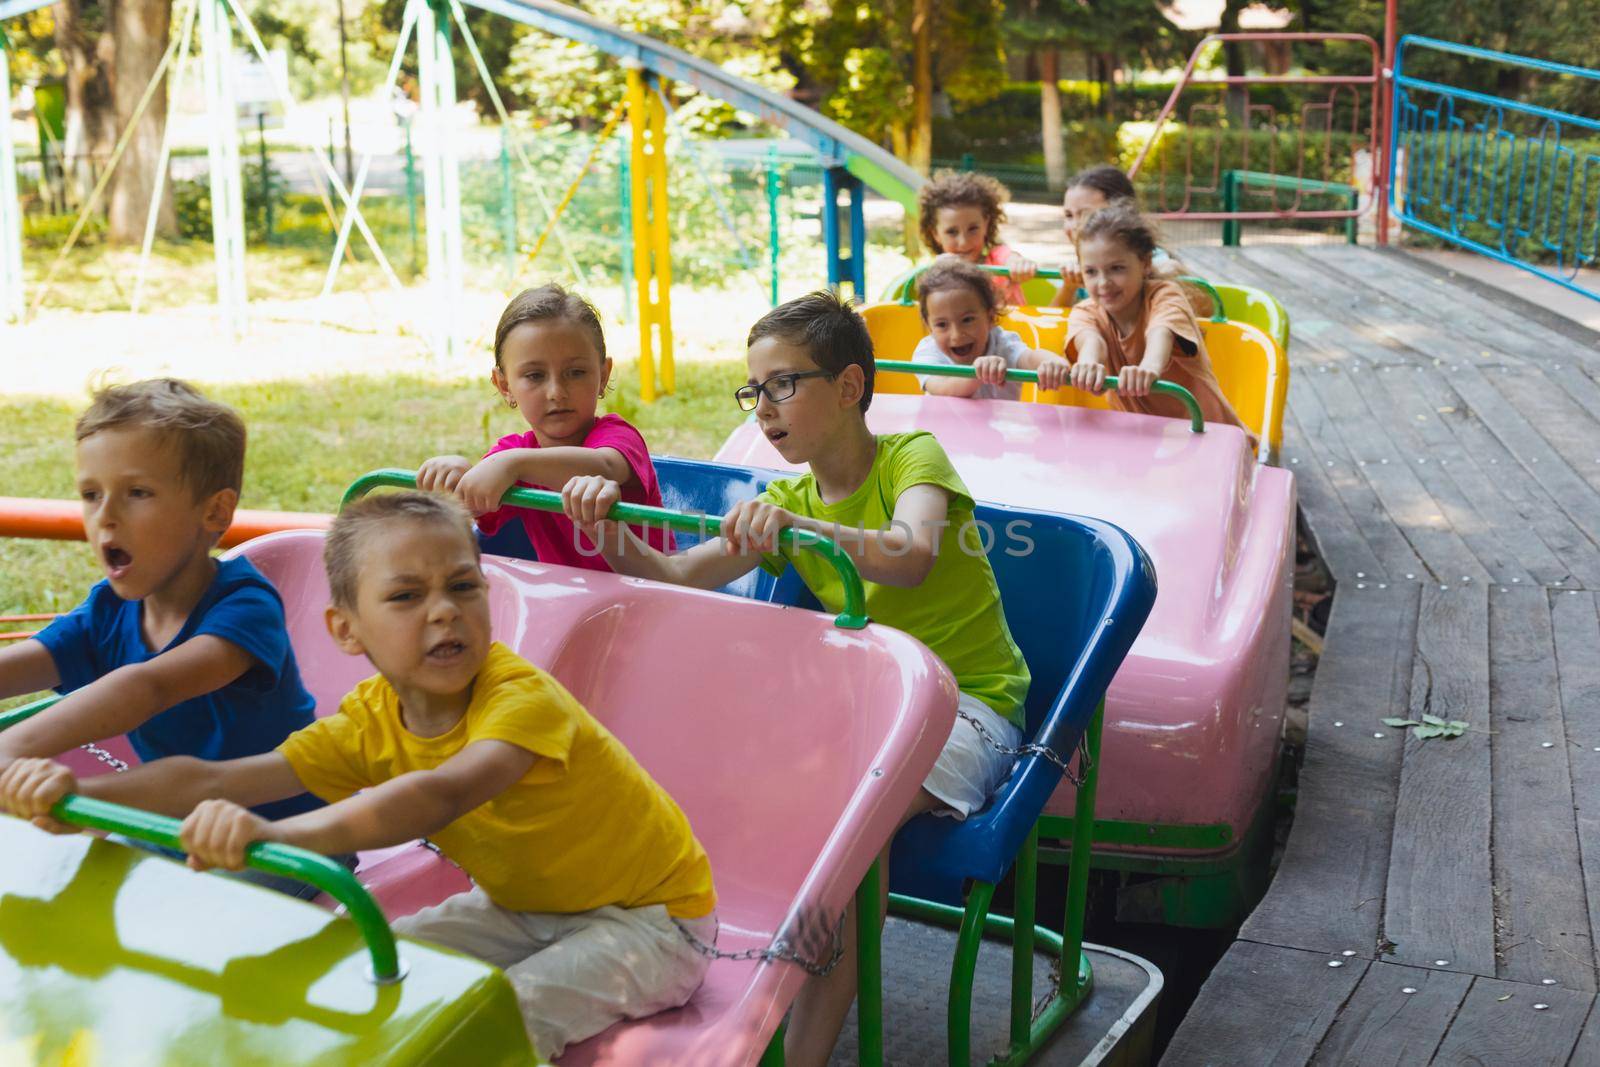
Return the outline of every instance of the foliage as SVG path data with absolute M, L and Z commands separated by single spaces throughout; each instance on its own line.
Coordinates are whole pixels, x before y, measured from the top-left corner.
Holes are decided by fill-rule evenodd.
M 1435 738 L 1451 739 L 1462 735 L 1470 726 L 1469 722 L 1458 720 L 1446 720 L 1430 714 L 1424 714 L 1421 721 L 1392 717 L 1382 718 L 1383 724 L 1400 729 L 1414 728 L 1414 735 L 1420 740 Z
M 617 59 L 589 46 L 541 33 L 532 33 L 519 40 L 509 55 L 506 78 L 521 100 L 527 101 L 530 119 L 536 126 L 565 123 L 582 128 L 600 125 L 624 99 L 627 71 Z M 736 5 L 720 0 L 585 0 L 575 5 L 625 31 L 642 34 L 719 64 L 734 75 L 781 91 L 793 84 L 772 58 L 740 37 L 747 27 Z M 696 134 L 717 136 L 757 126 L 757 118 L 683 84 L 672 82 L 667 92 L 676 111 L 675 124 Z
M 801 88 L 820 97 L 820 111 L 876 142 L 893 137 L 904 138 L 914 112 L 914 38 L 912 25 L 916 0 L 886 0 L 877 4 L 821 4 L 808 0 L 767 0 L 762 11 L 766 45 L 796 78 Z M 994 97 L 1005 82 L 1002 45 L 1003 0 L 970 0 L 964 3 L 932 3 L 932 48 L 934 85 L 950 102 L 963 108 Z

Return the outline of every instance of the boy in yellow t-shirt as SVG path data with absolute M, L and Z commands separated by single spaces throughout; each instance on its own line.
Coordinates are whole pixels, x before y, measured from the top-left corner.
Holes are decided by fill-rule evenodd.
M 710 961 L 694 944 L 715 945 L 715 898 L 708 859 L 681 810 L 617 740 L 552 677 L 491 640 L 487 588 L 467 513 L 450 499 L 432 494 L 407 493 L 369 498 L 342 512 L 328 535 L 325 553 L 333 602 L 326 612 L 329 630 L 344 652 L 367 656 L 380 672 L 345 696 L 338 713 L 290 735 L 272 754 L 213 763 L 178 756 L 78 784 L 66 768 L 47 760 L 21 760 L 0 777 L 0 803 L 55 830 L 49 808 L 70 791 L 187 817 L 180 833 L 192 867 L 240 869 L 249 843 L 274 840 L 330 854 L 382 848 L 427 836 L 472 878 L 476 887 L 395 923 L 397 931 L 461 950 L 504 968 L 518 996 L 531 1040 L 545 1059 L 625 1018 L 638 1018 L 684 1004 L 699 986 Z M 308 790 L 329 806 L 274 823 L 239 805 L 256 805 Z
M 761 565 L 776 576 L 792 564 L 825 609 L 839 611 L 843 587 L 830 567 L 812 553 L 779 550 L 776 539 L 783 528 L 808 529 L 833 538 L 850 555 L 862 577 L 871 618 L 916 636 L 948 665 L 960 690 L 958 718 L 941 754 L 904 819 L 929 810 L 962 818 L 981 807 L 1008 774 L 1014 758 L 1001 749 L 1017 747 L 1031 674 L 1008 629 L 987 551 L 996 537 L 1006 537 L 1007 550 L 1019 555 L 1032 549 L 1022 523 L 997 532 L 975 522 L 973 500 L 935 438 L 926 432 L 874 435 L 864 421 L 873 391 L 875 365 L 871 338 L 859 313 L 826 290 L 791 301 L 770 312 L 753 326 L 748 336 L 748 383 L 735 393 L 782 457 L 810 468 L 801 477 L 774 481 L 759 498 L 738 504 L 723 520 L 722 536 L 675 555 L 664 555 L 602 517 L 621 498 L 618 484 L 600 477 L 575 477 L 563 490 L 566 511 L 619 573 L 715 590 Z M 838 967 L 825 979 L 809 983 L 797 1001 L 786 1041 L 786 1061 L 803 1067 L 826 1062 L 854 993 L 853 952 L 847 948 Z

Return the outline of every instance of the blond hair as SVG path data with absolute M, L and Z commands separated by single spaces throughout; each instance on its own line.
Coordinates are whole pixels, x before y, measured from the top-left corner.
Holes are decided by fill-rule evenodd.
M 480 552 L 470 513 L 452 497 L 430 492 L 407 491 L 366 497 L 347 506 L 335 518 L 325 539 L 324 560 L 332 601 L 336 607 L 352 608 L 356 602 L 363 546 L 375 531 L 404 522 L 413 524 L 432 523 L 458 529 L 472 546 L 474 557 L 479 558 Z
M 198 501 L 224 489 L 241 490 L 247 436 L 244 422 L 230 406 L 208 399 L 186 382 L 171 378 L 158 378 L 99 390 L 75 423 L 75 440 L 80 443 L 95 434 L 112 429 L 135 428 L 151 430 L 176 452 L 183 480 Z

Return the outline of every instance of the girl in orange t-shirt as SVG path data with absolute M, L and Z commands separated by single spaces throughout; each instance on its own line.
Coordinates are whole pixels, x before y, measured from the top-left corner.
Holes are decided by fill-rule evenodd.
M 1005 266 L 1010 273 L 989 276 L 1001 302 L 1011 305 L 1026 304 L 1021 285 L 1037 273 L 1038 265 L 1000 242 L 999 228 L 1006 220 L 1003 204 L 1011 198 L 1008 188 L 988 175 L 945 170 L 938 173 L 919 192 L 920 235 L 933 254 L 950 254 L 977 265 Z
M 1152 257 L 1158 240 L 1153 226 L 1130 205 L 1116 204 L 1092 214 L 1078 229 L 1078 254 L 1088 299 L 1074 307 L 1069 315 L 1067 351 L 1076 355 L 1071 378 L 1073 386 L 1100 395 L 1106 375 L 1118 376 L 1118 387 L 1109 400 L 1115 409 L 1184 419 L 1187 413 L 1178 398 L 1151 394 L 1151 385 L 1159 379 L 1183 386 L 1196 396 L 1206 422 L 1244 427 L 1223 394 L 1212 369 L 1199 324 L 1181 284 L 1152 276 Z M 1246 430 L 1253 451 L 1256 439 Z

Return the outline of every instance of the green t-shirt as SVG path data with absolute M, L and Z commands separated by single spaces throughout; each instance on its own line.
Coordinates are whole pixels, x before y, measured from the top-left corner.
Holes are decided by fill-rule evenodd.
M 948 521 L 939 540 L 934 566 L 920 586 L 905 589 L 864 581 L 867 609 L 872 619 L 909 633 L 927 645 L 952 671 L 961 691 L 979 699 L 1006 718 L 1022 726 L 1030 672 L 1008 629 L 995 576 L 982 549 L 987 536 L 968 526 L 974 518 L 974 503 L 941 446 L 929 432 L 878 435 L 876 456 L 865 482 L 847 498 L 831 505 L 822 501 L 812 474 L 772 482 L 760 498 L 801 516 L 836 525 L 845 541 L 855 532 L 888 530 L 899 496 L 911 487 L 930 483 L 950 493 Z M 830 612 L 842 610 L 842 583 L 831 566 L 814 552 L 787 550 L 764 558 L 761 566 L 776 577 L 791 563 L 819 602 Z

